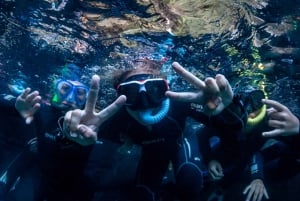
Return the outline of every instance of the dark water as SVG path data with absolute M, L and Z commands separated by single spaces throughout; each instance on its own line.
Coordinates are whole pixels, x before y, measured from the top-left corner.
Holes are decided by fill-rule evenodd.
M 164 70 L 168 75 L 172 89 L 177 90 L 186 88 L 185 83 L 175 75 L 170 66 L 173 61 L 177 61 L 200 78 L 216 75 L 218 73 L 224 74 L 234 87 L 242 87 L 248 85 L 252 85 L 264 90 L 270 99 L 274 99 L 286 105 L 296 114 L 300 115 L 300 0 L 262 0 L 258 1 L 234 0 L 191 1 L 127 0 L 102 0 L 97 1 L 81 0 L 0 0 L 0 75 L 1 83 L 11 83 L 21 80 L 34 89 L 39 90 L 45 99 L 49 96 L 48 92 L 52 82 L 59 74 L 61 67 L 67 63 L 75 63 L 84 70 L 83 80 L 87 82 L 95 72 L 101 76 L 100 106 L 105 106 L 115 98 L 115 93 L 110 84 L 110 73 L 117 69 L 127 69 L 135 59 L 148 58 L 160 61 L 164 64 Z

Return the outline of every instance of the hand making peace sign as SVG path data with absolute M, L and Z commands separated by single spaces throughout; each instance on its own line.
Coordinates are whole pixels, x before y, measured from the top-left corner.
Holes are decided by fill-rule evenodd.
M 118 97 L 113 103 L 104 109 L 97 113 L 95 110 L 96 103 L 98 96 L 100 77 L 95 74 L 92 78 L 90 88 L 88 95 L 86 104 L 83 110 L 78 109 L 67 112 L 65 116 L 64 121 L 63 128 L 67 138 L 82 145 L 90 145 L 96 142 L 97 138 L 97 131 L 100 125 L 108 119 L 120 109 L 122 105 L 126 102 L 126 97 L 122 96 Z
M 218 114 L 226 107 L 232 102 L 233 96 L 233 92 L 231 87 L 225 76 L 220 74 L 216 75 L 215 79 L 211 77 L 207 78 L 203 81 L 198 78 L 190 72 L 186 70 L 178 63 L 174 62 L 172 66 L 176 72 L 195 87 L 199 91 L 193 92 L 173 92 L 169 91 L 165 94 L 169 97 L 176 100 L 183 101 L 200 104 L 204 106 L 204 112 L 208 115 L 214 115 Z

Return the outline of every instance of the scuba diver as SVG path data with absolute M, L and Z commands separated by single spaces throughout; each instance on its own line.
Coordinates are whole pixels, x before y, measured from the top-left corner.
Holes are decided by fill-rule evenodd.
M 216 129 L 238 131 L 244 126 L 244 110 L 237 97 L 233 95 L 231 86 L 223 75 L 218 75 L 214 78 L 208 78 L 204 81 L 200 80 L 191 73 L 187 71 L 178 63 L 174 62 L 172 66 L 176 72 L 197 88 L 195 92 L 175 92 L 169 91 L 169 85 L 161 71 L 161 65 L 154 61 L 146 59 L 138 62 L 130 70 L 118 72 L 114 75 L 114 84 L 119 98 L 114 107 L 120 107 L 119 111 L 105 122 L 100 114 L 94 111 L 95 103 L 97 99 L 99 86 L 99 76 L 93 75 L 91 88 L 87 102 L 87 107 L 83 110 L 74 110 L 66 113 L 64 123 L 64 131 L 68 139 L 82 143 L 94 136 L 99 142 L 103 139 L 121 143 L 123 138 L 129 138 L 133 144 L 138 144 L 142 149 L 136 173 L 135 184 L 130 200 L 151 201 L 163 199 L 162 180 L 171 162 L 174 171 L 176 194 L 180 200 L 202 200 L 203 178 L 202 164 L 197 145 L 197 141 L 186 138 L 183 134 L 187 117 L 191 117 L 198 121 Z M 95 186 L 101 188 L 102 173 L 96 169 L 87 169 L 87 175 Z M 91 153 L 89 164 L 93 162 L 99 152 L 95 151 Z M 96 167 L 101 166 L 101 160 L 98 165 L 92 165 Z M 109 110 L 100 111 L 109 114 Z M 94 148 L 98 147 L 96 143 Z
M 14 106 L 16 98 L 19 95 L 25 90 L 27 84 L 25 75 L 19 73 L 10 76 L 13 78 L 9 80 L 1 80 L 0 108 L 1 112 L 0 119 L 1 124 L 0 135 L 0 200 L 4 200 L 7 194 L 17 194 L 15 189 L 16 185 L 20 185 L 21 178 L 25 177 L 27 173 L 26 170 L 31 167 L 34 160 L 34 155 L 30 150 L 35 137 L 31 131 L 30 126 L 26 125 L 24 121 L 20 117 Z M 29 196 L 29 190 L 22 192 L 22 196 Z
M 221 188 L 220 192 L 225 191 L 236 183 L 250 178 L 251 182 L 244 189 L 242 194 L 236 194 L 233 196 L 245 195 L 247 200 L 256 201 L 260 201 L 264 198 L 269 199 L 269 194 L 264 183 L 265 177 L 264 170 L 267 171 L 267 178 L 285 174 L 292 171 L 295 173 L 299 171 L 299 162 L 297 165 L 297 160 L 299 157 L 299 132 L 299 121 L 287 108 L 272 100 L 267 100 L 263 91 L 249 87 L 237 92 L 240 96 L 248 117 L 247 122 L 243 130 L 236 136 L 230 139 L 229 134 L 213 132 L 213 136 L 218 136 L 220 142 L 213 147 L 208 147 L 206 144 L 212 136 L 212 132 L 206 131 L 200 133 L 199 141 L 203 143 L 200 146 L 205 160 L 208 165 L 209 176 L 213 181 L 218 183 Z M 293 135 L 290 139 L 285 138 L 278 135 L 284 135 L 284 133 Z M 277 109 L 271 108 L 267 109 L 266 103 L 275 107 Z M 278 159 L 278 163 L 270 163 Z M 273 164 L 266 167 L 267 164 Z M 234 198 L 238 200 L 243 198 Z
M 82 73 L 81 69 L 74 64 L 68 64 L 62 69 L 60 79 L 55 80 L 53 96 L 52 95 L 51 104 L 42 104 L 40 95 L 38 91 L 31 92 L 31 88 L 26 88 L 24 92 L 18 96 L 15 103 L 15 107 L 19 114 L 24 118 L 26 123 L 31 125 L 34 129 L 35 134 L 37 138 L 37 161 L 40 172 L 33 175 L 33 177 L 38 177 L 41 181 L 36 181 L 33 188 L 37 188 L 34 200 L 39 200 L 44 199 L 49 201 L 53 200 L 58 201 L 82 201 L 91 200 L 93 195 L 83 175 L 83 170 L 90 151 L 93 146 L 84 146 L 73 141 L 68 140 L 65 136 L 62 130 L 62 121 L 65 114 L 68 110 L 84 108 L 89 88 L 79 80 Z
M 262 200 L 263 197 L 270 199 L 264 183 L 265 177 L 265 171 L 268 183 L 272 183 L 272 180 L 282 181 L 286 178 L 291 178 L 299 173 L 300 167 L 299 159 L 300 159 L 300 122 L 298 117 L 291 112 L 288 108 L 277 101 L 268 99 L 262 99 L 261 103 L 263 104 L 262 108 L 254 117 L 258 117 L 260 124 L 264 124 L 265 129 L 261 133 L 260 137 L 264 138 L 265 142 L 261 148 L 254 154 L 249 165 L 249 171 L 251 175 L 252 182 L 246 187 L 243 193 L 247 195 L 247 200 L 258 201 Z M 284 198 L 288 200 L 288 198 L 284 196 Z M 289 192 L 286 192 L 287 195 Z

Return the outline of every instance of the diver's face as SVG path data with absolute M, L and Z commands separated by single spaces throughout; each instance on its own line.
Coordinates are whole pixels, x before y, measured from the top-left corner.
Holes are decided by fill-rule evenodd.
M 166 80 L 162 78 L 154 78 L 154 76 L 150 74 L 135 74 L 128 77 L 125 81 L 118 85 L 117 89 L 118 95 L 125 95 L 127 98 L 126 105 L 132 110 L 142 110 L 159 107 L 161 105 L 162 101 L 166 99 L 165 93 L 169 88 L 168 84 Z
M 86 86 L 80 82 L 76 81 L 66 80 L 62 79 L 57 82 L 55 90 L 55 95 L 52 101 L 53 104 L 58 107 L 66 109 L 75 109 L 82 108 L 84 105 L 86 101 L 88 90 L 87 86 Z

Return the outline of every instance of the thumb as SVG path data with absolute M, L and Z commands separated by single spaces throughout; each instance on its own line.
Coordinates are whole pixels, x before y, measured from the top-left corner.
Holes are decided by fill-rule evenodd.
M 86 138 L 95 139 L 96 141 L 97 137 L 97 133 L 90 127 L 82 124 L 78 126 L 77 129 L 78 133 L 85 137 Z
M 32 124 L 30 123 L 34 120 L 33 116 L 28 116 L 27 118 L 26 116 L 25 123 L 28 124 Z

